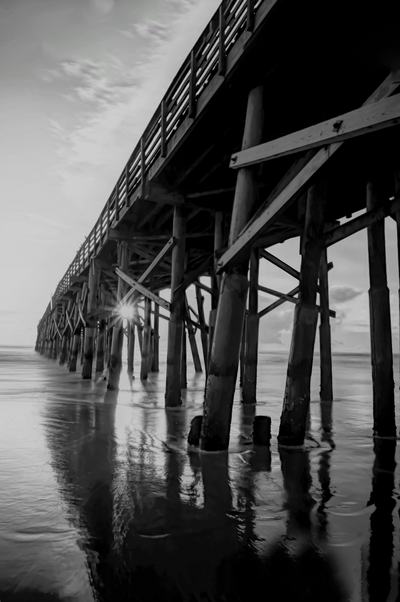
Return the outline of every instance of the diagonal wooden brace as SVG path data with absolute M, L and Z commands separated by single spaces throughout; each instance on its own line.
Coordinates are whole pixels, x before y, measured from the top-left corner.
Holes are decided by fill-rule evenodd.
M 149 298 L 162 307 L 170 312 L 170 303 L 150 291 L 149 290 L 120 269 L 116 267 L 115 271 L 120 278 L 121 278 L 131 286 L 143 295 Z

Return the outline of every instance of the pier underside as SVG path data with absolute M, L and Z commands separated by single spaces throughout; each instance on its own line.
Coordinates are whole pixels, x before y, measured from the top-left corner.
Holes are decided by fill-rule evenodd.
M 265 310 L 258 312 L 257 290 L 275 293 L 279 301 L 296 303 L 296 309 L 279 438 L 280 445 L 296 446 L 304 443 L 316 329 L 320 319 L 322 402 L 333 401 L 329 319 L 335 315 L 329 308 L 327 248 L 362 229 L 368 227 L 372 360 L 374 384 L 374 436 L 395 437 L 393 378 L 390 312 L 386 275 L 384 218 L 389 215 L 400 224 L 398 139 L 400 66 L 399 12 L 390 1 L 369 6 L 365 3 L 265 0 L 261 2 L 224 2 L 184 63 L 128 161 L 96 223 L 62 280 L 38 327 L 37 351 L 56 357 L 56 342 L 72 370 L 83 337 L 84 378 L 90 378 L 94 370 L 109 366 L 109 389 L 118 389 L 123 333 L 121 306 L 132 308 L 127 335 L 132 351 L 136 325 L 142 357 L 141 378 L 158 368 L 158 324 L 160 309 L 169 320 L 165 405 L 179 407 L 184 386 L 186 334 L 196 370 L 200 372 L 202 355 L 207 379 L 200 446 L 206 451 L 228 448 L 233 396 L 239 371 L 242 377 L 243 403 L 256 403 L 257 341 Z M 300 286 L 286 294 L 258 284 L 258 264 L 263 258 L 298 278 Z M 302 265 L 299 273 L 268 252 L 268 247 L 298 237 Z M 189 311 L 185 291 L 190 285 L 196 285 L 197 311 Z M 203 313 L 201 296 L 205 291 L 213 297 L 210 319 Z M 343 224 L 339 221 L 365 209 L 366 213 Z M 171 300 L 167 303 L 158 293 L 171 288 Z M 209 275 L 212 287 L 205 287 L 198 278 Z M 197 350 L 195 331 L 201 334 L 202 350 Z

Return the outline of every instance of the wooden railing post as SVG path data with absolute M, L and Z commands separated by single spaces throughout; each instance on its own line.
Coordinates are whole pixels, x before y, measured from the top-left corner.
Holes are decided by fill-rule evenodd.
M 226 67 L 225 41 L 225 27 L 224 2 L 222 2 L 219 8 L 219 49 L 218 70 L 218 74 L 225 77 Z
M 247 0 L 247 12 L 246 29 L 247 31 L 252 32 L 254 28 L 255 17 L 254 12 L 254 4 L 255 4 L 254 0 Z
M 145 140 L 144 136 L 142 136 L 140 142 L 141 165 L 141 185 L 142 195 L 144 195 L 145 189 L 145 174 L 146 170 L 145 153 Z
M 161 133 L 160 131 L 161 139 L 161 157 L 164 158 L 167 156 L 167 111 L 166 101 L 165 97 L 161 100 L 160 111 L 160 123 Z
M 188 114 L 189 118 L 194 118 L 196 114 L 196 77 L 197 63 L 196 58 L 195 51 L 196 50 L 192 49 L 190 57 L 190 72 L 189 95 L 189 109 Z

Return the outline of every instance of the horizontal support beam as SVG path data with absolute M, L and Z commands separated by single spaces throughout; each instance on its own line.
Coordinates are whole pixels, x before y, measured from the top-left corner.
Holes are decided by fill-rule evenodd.
M 400 95 L 395 95 L 338 116 L 331 119 L 271 141 L 247 149 L 234 154 L 231 159 L 230 167 L 236 169 L 241 168 L 299 152 L 339 142 L 370 133 L 399 124 L 400 116 Z
M 344 142 L 336 142 L 319 150 L 303 165 L 304 159 L 299 159 L 283 178 L 275 191 L 273 191 L 265 203 L 261 212 L 246 226 L 237 239 L 219 260 L 217 273 L 220 273 L 239 261 L 249 253 L 251 247 L 265 230 L 288 208 L 297 194 L 301 194 L 309 185 L 310 180 L 341 146 Z M 390 74 L 365 102 L 364 105 L 369 105 L 388 97 L 398 86 L 400 82 L 400 70 Z M 309 153 L 315 153 L 311 149 Z
M 83 283 L 88 281 L 88 276 L 84 276 L 72 275 L 70 278 L 70 282 L 75 283 Z
M 325 246 L 328 247 L 364 229 L 374 223 L 390 215 L 393 215 L 400 210 L 400 199 L 398 198 L 389 203 L 386 203 L 377 209 L 369 211 L 336 228 L 325 233 L 323 237 Z
M 127 274 L 117 267 L 115 271 L 117 275 L 130 285 L 132 287 L 133 287 L 143 295 L 149 298 L 162 307 L 170 312 L 170 303 L 150 291 L 145 287 L 141 284 L 133 279 Z

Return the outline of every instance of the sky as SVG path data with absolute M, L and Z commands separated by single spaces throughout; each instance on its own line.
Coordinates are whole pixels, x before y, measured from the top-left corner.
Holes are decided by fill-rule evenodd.
M 101 211 L 121 171 L 168 86 L 198 37 L 219 5 L 217 0 L 23 0 L 0 0 L 0 127 L 2 133 L 0 139 L 0 344 L 34 345 L 37 325 L 56 287 Z M 364 231 L 329 249 L 329 260 L 335 264 L 330 274 L 331 306 L 338 314 L 332 322 L 333 349 L 339 351 L 369 351 L 367 235 Z M 288 350 L 293 319 L 293 305 L 286 304 L 261 320 L 260 342 L 272 348 Z M 398 350 L 398 322 L 396 236 L 394 220 L 386 219 L 388 273 L 391 301 L 394 351 Z M 297 284 L 290 277 L 262 259 L 260 271 L 260 283 L 286 293 Z M 296 268 L 300 267 L 299 244 L 296 239 L 269 250 Z M 260 293 L 260 309 L 275 299 Z

